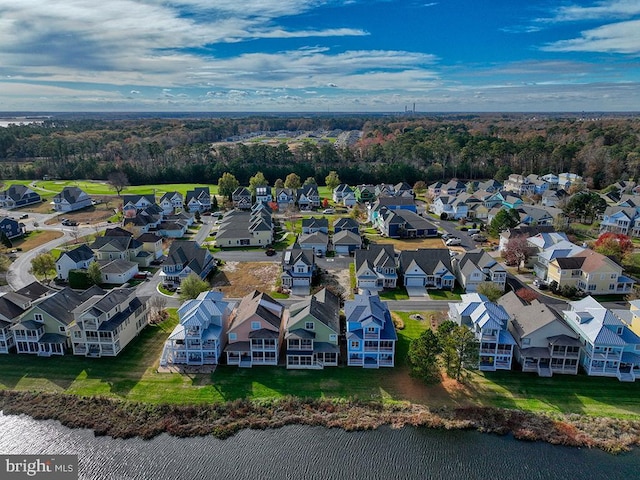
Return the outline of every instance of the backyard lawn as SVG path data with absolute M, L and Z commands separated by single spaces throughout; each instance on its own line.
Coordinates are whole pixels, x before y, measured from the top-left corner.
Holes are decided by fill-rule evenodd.
M 409 401 L 433 407 L 469 405 L 474 404 L 539 411 L 580 413 L 597 416 L 640 418 L 640 383 L 622 383 L 615 379 L 590 378 L 583 375 L 540 378 L 535 375 L 516 372 L 483 373 L 471 372 L 469 382 L 463 385 L 448 379 L 434 386 L 427 386 L 409 376 L 405 361 L 411 339 L 416 338 L 428 326 L 427 322 L 410 319 L 411 312 L 398 312 L 406 327 L 399 331 L 395 368 L 380 370 L 343 367 L 314 371 L 287 370 L 282 367 L 258 367 L 251 369 L 221 366 L 212 374 L 186 374 L 156 373 L 158 361 L 164 341 L 177 322 L 175 309 L 170 319 L 161 325 L 148 327 L 116 358 L 89 359 L 70 355 L 46 358 L 24 355 L 0 355 L 0 388 L 64 392 L 81 395 L 99 395 L 146 402 L 196 403 L 225 401 L 240 398 L 278 398 L 289 395 L 316 398 L 339 398 L 354 397 L 387 401 Z M 430 316 L 427 312 L 420 312 L 425 319 Z

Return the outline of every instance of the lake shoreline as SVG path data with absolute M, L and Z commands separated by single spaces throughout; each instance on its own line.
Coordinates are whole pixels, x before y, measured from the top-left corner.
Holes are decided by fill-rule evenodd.
M 462 429 L 502 435 L 509 434 L 518 440 L 539 441 L 574 447 L 598 448 L 611 453 L 627 451 L 640 444 L 640 421 L 609 418 L 599 418 L 573 414 L 553 416 L 523 411 L 488 407 L 446 408 L 431 410 L 421 405 L 405 403 L 391 405 L 373 401 L 288 398 L 273 400 L 237 400 L 225 403 L 192 405 L 138 403 L 99 397 L 85 397 L 53 393 L 0 390 L 0 409 L 7 415 L 26 415 L 38 420 L 56 420 L 66 427 L 91 429 L 97 437 L 103 435 L 124 439 L 136 437 L 151 439 L 163 433 L 178 437 L 212 436 L 223 439 L 233 435 L 243 429 L 259 429 L 278 428 L 288 425 L 322 426 L 328 428 L 340 428 L 346 431 L 371 430 L 386 425 L 396 428 L 411 426 L 450 430 Z

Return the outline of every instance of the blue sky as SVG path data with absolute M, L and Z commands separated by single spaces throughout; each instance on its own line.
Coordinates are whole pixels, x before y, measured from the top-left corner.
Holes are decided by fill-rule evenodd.
M 565 1 L 561 0 L 420 0 L 104 0 L 0 0 L 0 111 L 172 111 L 395 112 L 414 105 L 419 112 L 477 111 L 640 111 L 640 0 Z

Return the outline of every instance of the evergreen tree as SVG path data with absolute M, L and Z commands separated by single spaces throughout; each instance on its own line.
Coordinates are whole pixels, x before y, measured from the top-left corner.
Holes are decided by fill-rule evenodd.
M 417 338 L 411 341 L 408 354 L 408 362 L 411 369 L 411 375 L 421 379 L 428 383 L 434 382 L 439 378 L 438 357 L 442 350 L 437 336 L 431 329 L 427 329 Z

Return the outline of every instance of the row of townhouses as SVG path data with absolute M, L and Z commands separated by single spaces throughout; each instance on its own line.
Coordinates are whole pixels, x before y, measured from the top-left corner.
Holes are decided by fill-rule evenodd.
M 139 297 L 134 288 L 117 288 L 107 291 L 95 286 L 81 292 L 66 288 L 56 292 L 36 282 L 15 292 L 8 292 L 0 296 L 0 353 L 7 353 L 14 349 L 19 354 L 30 354 L 45 356 L 71 354 L 91 357 L 116 356 L 133 340 L 148 323 L 147 297 Z
M 512 291 L 493 303 L 484 296 L 476 293 L 462 295 L 462 303 L 450 303 L 449 318 L 459 324 L 467 326 L 472 330 L 479 344 L 478 368 L 483 371 L 511 370 L 516 360 L 524 372 L 533 372 L 543 377 L 550 377 L 556 374 L 577 374 L 579 365 L 590 376 L 605 376 L 631 382 L 640 374 L 640 338 L 636 332 L 640 331 L 640 302 L 632 302 L 632 310 L 608 310 L 591 296 L 569 303 L 568 309 L 558 312 L 550 306 L 535 300 L 531 303 L 524 302 Z
M 227 364 L 247 368 L 260 365 L 284 365 L 290 369 L 320 369 L 341 363 L 368 368 L 394 367 L 396 333 L 387 304 L 376 295 L 362 294 L 344 304 L 345 334 L 341 334 L 340 315 L 340 300 L 326 288 L 313 295 L 287 308 L 266 294 L 255 290 L 236 303 L 225 300 L 220 292 L 204 292 L 195 299 L 185 302 L 178 311 L 180 321 L 166 341 L 160 361 L 161 366 L 218 364 L 223 359 Z M 347 359 L 341 359 L 341 344 L 345 346 Z

